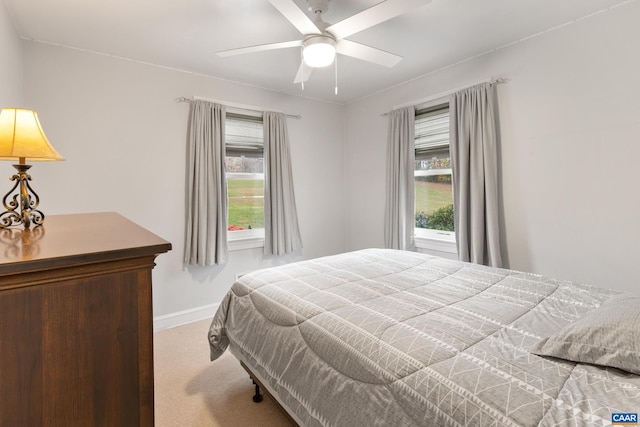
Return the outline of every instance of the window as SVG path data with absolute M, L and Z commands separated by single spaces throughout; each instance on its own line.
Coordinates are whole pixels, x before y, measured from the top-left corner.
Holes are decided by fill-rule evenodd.
M 254 244 L 245 247 L 254 247 L 261 246 L 264 235 L 264 171 L 263 148 L 263 126 L 261 117 L 256 117 L 227 113 L 225 124 L 225 146 L 226 150 L 225 165 L 225 170 L 227 182 L 228 236 L 229 241 L 244 239 L 254 240 Z
M 455 242 L 453 210 L 452 174 L 449 146 L 449 111 L 448 104 L 416 111 L 415 124 L 415 167 L 414 171 L 415 185 L 415 229 L 416 243 L 420 247 L 419 239 L 431 239 L 446 242 Z

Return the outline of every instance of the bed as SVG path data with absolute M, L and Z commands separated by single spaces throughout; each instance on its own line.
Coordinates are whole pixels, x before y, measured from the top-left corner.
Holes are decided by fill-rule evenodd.
M 631 421 L 640 408 L 640 298 L 630 294 L 509 270 L 486 267 L 413 252 L 379 249 L 368 249 L 260 270 L 243 276 L 233 284 L 214 316 L 208 336 L 213 361 L 228 348 L 300 426 L 608 426 L 623 418 Z

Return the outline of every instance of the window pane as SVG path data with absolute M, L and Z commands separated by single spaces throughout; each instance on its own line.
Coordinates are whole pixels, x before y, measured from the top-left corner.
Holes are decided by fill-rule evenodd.
M 415 179 L 416 207 L 416 222 L 415 227 L 420 228 L 450 231 L 454 231 L 453 216 L 453 203 L 451 173 L 451 169 L 435 169 L 427 171 L 416 171 Z
M 264 178 L 262 174 L 231 174 L 227 177 L 228 197 L 228 227 L 230 231 L 264 228 Z

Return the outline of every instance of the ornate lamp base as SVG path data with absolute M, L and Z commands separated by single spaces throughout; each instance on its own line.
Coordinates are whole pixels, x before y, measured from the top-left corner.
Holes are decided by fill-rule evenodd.
M 16 181 L 13 187 L 2 199 L 5 210 L 0 216 L 0 228 L 4 228 L 23 224 L 25 229 L 29 229 L 31 225 L 38 226 L 44 222 L 44 215 L 41 211 L 37 210 L 39 203 L 39 197 L 28 184 L 32 177 L 27 172 L 31 166 L 26 164 L 14 164 L 13 166 L 18 172 L 11 177 L 9 181 Z

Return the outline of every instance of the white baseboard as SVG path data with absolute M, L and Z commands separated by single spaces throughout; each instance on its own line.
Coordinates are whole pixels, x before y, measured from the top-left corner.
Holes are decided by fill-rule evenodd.
M 154 332 L 186 324 L 205 319 L 212 319 L 218 308 L 219 303 L 209 305 L 159 316 L 153 318 L 153 326 Z

